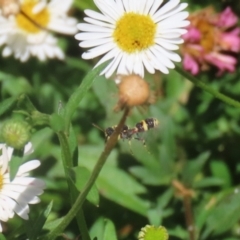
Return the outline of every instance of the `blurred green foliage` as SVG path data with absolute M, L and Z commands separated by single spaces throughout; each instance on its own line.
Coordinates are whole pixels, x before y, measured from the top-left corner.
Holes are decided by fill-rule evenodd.
M 129 240 L 135 239 L 141 227 L 147 224 L 162 225 L 168 229 L 171 240 L 189 239 L 185 219 L 190 210 L 186 208 L 180 189 L 173 187 L 172 181 L 176 180 L 192 192 L 191 203 L 195 227 L 196 240 L 240 240 L 240 194 L 239 190 L 240 168 L 240 109 L 229 106 L 194 86 L 173 70 L 168 75 L 157 74 L 153 76 L 147 75 L 146 79 L 156 97 L 156 101 L 153 105 L 132 110 L 127 120 L 127 124 L 132 127 L 141 120 L 150 117 L 156 117 L 160 123 L 159 128 L 141 134 L 146 141 L 147 149 L 143 147 L 141 142 L 133 139 L 130 147 L 127 141 L 120 141 L 108 159 L 87 199 L 83 209 L 92 239 L 96 236 L 100 239 L 108 240 L 110 234 L 112 240 L 118 239 Z M 62 37 L 58 39 L 65 50 L 67 57 L 65 61 L 50 60 L 43 63 L 33 59 L 23 64 L 12 58 L 0 58 L 0 102 L 6 100 L 4 105 L 0 105 L 1 124 L 6 120 L 15 116 L 15 101 L 21 93 L 27 94 L 38 111 L 48 114 L 56 113 L 68 102 L 69 97 L 80 84 L 85 75 L 91 70 L 96 61 L 83 61 L 80 57 L 82 51 L 73 37 Z M 113 80 L 107 80 L 103 77 L 99 77 L 80 103 L 72 119 L 72 127 L 77 139 L 79 153 L 78 160 L 79 167 L 75 168 L 70 175 L 81 189 L 104 147 L 104 133 L 91 124 L 98 124 L 103 129 L 117 124 L 123 113 L 115 113 L 113 109 L 117 102 L 117 88 Z M 31 207 L 31 218 L 38 216 L 53 201 L 52 210 L 47 213 L 48 221 L 45 229 L 52 229 L 49 225 L 53 224 L 68 211 L 70 204 L 58 140 L 52 129 L 45 127 L 35 127 L 31 138 L 35 151 L 28 159 L 40 159 L 42 163 L 34 174 L 45 181 L 47 186 L 39 204 Z M 197 77 L 224 94 L 240 101 L 240 66 L 234 74 L 226 74 L 217 78 L 214 70 L 203 74 Z M 189 0 L 189 9 L 195 10 L 212 3 L 219 10 L 228 4 L 234 6 L 237 1 L 203 1 Z M 83 9 L 95 7 L 91 1 L 81 1 L 75 0 L 73 12 L 80 22 Z M 7 239 L 15 239 L 13 229 L 21 229 L 21 220 L 16 217 L 7 223 Z M 74 239 L 80 235 L 77 225 L 74 221 L 65 232 L 68 237 Z M 237 3 L 235 10 L 240 13 L 240 4 Z

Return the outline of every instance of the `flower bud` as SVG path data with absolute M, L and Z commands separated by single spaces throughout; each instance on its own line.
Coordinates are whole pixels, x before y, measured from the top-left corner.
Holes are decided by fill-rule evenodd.
M 3 124 L 1 132 L 1 136 L 3 140 L 7 145 L 16 149 L 23 149 L 25 145 L 29 142 L 30 137 L 29 126 L 27 123 L 21 120 L 16 119 L 12 119 L 12 120 L 7 121 Z
M 140 233 L 139 231 L 138 239 L 141 240 L 155 240 L 159 239 L 164 240 L 168 240 L 169 238 L 169 236 L 167 230 L 162 226 L 157 227 L 149 225 L 146 225 L 143 229 L 142 227 Z

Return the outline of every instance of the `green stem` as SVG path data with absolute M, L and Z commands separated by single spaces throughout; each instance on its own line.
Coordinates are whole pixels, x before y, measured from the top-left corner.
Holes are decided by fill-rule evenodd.
M 70 195 L 71 202 L 73 205 L 78 196 L 78 192 L 75 187 L 74 185 L 67 176 L 68 176 L 68 169 L 72 168 L 74 166 L 73 161 L 73 160 L 68 141 L 68 138 L 65 133 L 61 131 L 57 133 L 60 144 L 61 145 L 63 166 L 64 166 L 65 175 L 67 179 L 68 187 Z M 76 213 L 76 217 L 79 229 L 83 240 L 91 240 L 90 236 L 89 235 L 85 220 L 84 213 L 81 208 L 81 210 Z
M 71 160 L 72 159 L 70 150 L 66 134 L 65 133 L 61 131 L 62 132 L 58 132 L 57 135 L 60 143 L 61 149 L 62 153 L 61 151 L 62 158 L 65 174 L 67 174 L 67 168 L 69 168 L 73 167 L 73 164 Z
M 96 180 L 99 174 L 111 151 L 114 147 L 116 144 L 118 140 L 118 136 L 124 124 L 130 109 L 126 109 L 116 129 L 107 142 L 105 147 L 96 164 L 88 181 L 80 194 L 75 202 L 72 207 L 60 223 L 60 224 L 47 235 L 44 238 L 44 240 L 53 240 L 60 234 L 64 231 L 64 230 L 69 224 L 75 216 L 77 212 L 81 209 L 84 202 L 88 193 Z
M 240 102 L 233 99 L 221 93 L 216 90 L 215 90 L 202 81 L 201 81 L 190 74 L 182 69 L 181 67 L 177 66 L 176 66 L 175 70 L 183 76 L 193 83 L 198 87 L 199 87 L 204 90 L 211 94 L 215 97 L 226 103 L 235 107 L 240 108 Z

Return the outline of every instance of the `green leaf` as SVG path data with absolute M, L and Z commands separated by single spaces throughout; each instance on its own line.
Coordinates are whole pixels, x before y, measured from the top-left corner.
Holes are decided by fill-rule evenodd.
M 37 219 L 31 219 L 25 222 L 25 227 L 27 235 L 30 240 L 34 240 L 38 239 L 38 238 L 41 234 L 41 232 L 46 221 L 51 211 L 53 204 L 53 202 L 51 201 L 45 210 L 39 215 Z
M 98 218 L 93 225 L 90 230 L 90 235 L 92 239 L 103 240 L 101 239 L 108 240 L 117 240 L 117 236 L 116 231 L 114 225 L 111 220 L 100 217 L 102 218 Z
M 99 190 L 105 197 L 115 202 L 136 212 L 140 214 L 145 215 L 147 211 L 149 204 L 147 201 L 143 200 L 136 195 L 138 194 L 146 192 L 146 189 L 140 184 L 130 175 L 113 165 L 112 153 L 103 168 L 96 182 Z M 83 146 L 79 151 L 79 157 L 80 159 L 79 164 L 87 168 L 91 172 L 102 150 L 102 148 L 87 146 Z M 84 161 L 80 160 L 84 159 Z
M 168 230 L 169 235 L 172 236 L 177 237 L 179 239 L 189 239 L 189 236 L 187 230 L 181 226 L 177 225 L 174 229 Z M 170 238 L 171 240 L 171 237 Z
M 4 91 L 13 96 L 18 96 L 23 93 L 31 93 L 32 89 L 32 87 L 29 82 L 25 77 L 21 76 L 22 72 L 18 75 L 17 74 L 15 75 L 10 74 L 0 71 L 0 82 L 2 82 L 2 89 L 4 89 Z M 1 69 L 2 71 L 2 68 Z
M 158 186 L 156 185 L 164 185 L 169 183 L 170 181 L 170 176 L 163 173 L 161 169 L 156 168 L 155 170 L 151 169 L 147 169 L 146 167 L 139 166 L 135 166 L 130 168 L 130 172 L 135 176 L 140 179 L 145 184 Z
M 77 166 L 79 167 L 77 167 L 72 168 L 69 172 L 69 176 L 78 190 L 81 192 L 81 191 L 87 182 L 91 174 L 91 172 L 87 169 L 84 167 Z M 99 203 L 99 196 L 98 191 L 96 185 L 93 185 L 87 196 L 87 199 L 92 203 L 95 205 L 98 205 Z
M 214 160 L 212 160 L 210 164 L 211 169 L 213 176 L 222 180 L 223 182 L 222 186 L 226 188 L 231 186 L 231 181 L 232 183 L 231 176 L 231 175 L 228 167 L 226 163 L 222 161 Z
M 4 114 L 4 113 L 12 108 L 15 104 L 17 100 L 17 97 L 12 97 L 10 98 L 9 98 L 1 102 L 0 107 L 0 116 Z
M 152 225 L 158 226 L 162 224 L 162 220 L 167 217 L 168 217 L 174 213 L 172 208 L 169 207 L 169 209 L 167 206 L 173 197 L 174 192 L 173 189 L 168 189 L 157 198 L 157 205 L 152 208 L 148 210 L 148 215 L 149 223 Z
M 10 181 L 12 181 L 15 177 L 17 173 L 19 168 L 23 161 L 23 150 L 20 150 L 14 149 L 13 154 L 11 158 L 11 161 L 9 162 L 10 170 Z
M 44 226 L 43 229 L 46 229 L 50 231 L 56 228 L 60 223 L 61 222 L 62 222 L 64 218 L 62 216 L 61 218 L 57 218 L 56 220 L 51 221 L 47 221 Z
M 0 240 L 6 240 L 5 236 L 4 235 L 0 233 Z
M 65 115 L 64 113 L 65 121 L 65 130 L 68 131 L 70 125 L 71 119 L 73 115 L 78 107 L 80 102 L 88 91 L 92 85 L 93 81 L 95 81 L 99 76 L 99 75 L 104 68 L 108 65 L 109 61 L 108 61 L 95 68 L 87 74 L 87 75 L 82 81 L 80 85 L 71 96 L 65 107 Z
M 201 154 L 197 157 L 197 158 L 193 160 L 189 160 L 184 167 L 182 173 L 182 178 L 184 183 L 188 186 L 192 186 L 193 182 L 194 183 L 196 175 L 200 172 L 205 163 L 209 157 L 210 156 L 210 152 L 206 152 Z
M 92 226 L 90 230 L 90 235 L 92 239 L 96 239 L 95 238 L 99 240 L 103 239 L 104 229 L 104 221 L 105 221 L 103 217 L 101 217 L 97 219 Z
M 112 221 L 108 219 L 105 220 L 105 225 L 103 237 L 104 240 L 117 240 L 117 236 L 116 232 L 115 227 Z
M 91 9 L 96 9 L 96 6 L 90 1 L 84 1 L 74 0 L 74 6 L 80 10 Z
M 168 97 L 169 98 L 178 99 L 180 95 L 184 93 L 186 94 L 187 86 L 188 82 L 184 81 L 186 82 L 183 81 L 183 77 L 174 71 L 171 71 L 168 76 L 171 80 L 170 81 L 166 81 L 166 93 Z
M 225 232 L 232 228 L 240 219 L 240 214 L 239 216 L 240 208 L 240 194 L 238 190 L 236 193 L 231 194 L 226 197 L 212 210 L 207 219 L 206 223 L 207 227 L 205 233 L 202 235 L 205 236 L 211 233 L 211 232 L 217 235 Z
M 222 186 L 224 182 L 223 181 L 222 179 L 214 177 L 208 177 L 197 181 L 192 184 L 193 188 L 200 188 L 213 187 L 217 187 Z

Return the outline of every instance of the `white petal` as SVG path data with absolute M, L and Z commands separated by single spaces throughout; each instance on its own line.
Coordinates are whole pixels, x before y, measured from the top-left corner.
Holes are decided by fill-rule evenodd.
M 115 47 L 115 44 L 111 42 L 112 43 L 108 43 L 91 49 L 87 52 L 83 53 L 82 58 L 87 59 L 91 59 L 101 55 L 109 51 Z
M 110 37 L 112 36 L 108 33 L 88 33 L 82 32 L 77 34 L 76 33 L 75 38 L 78 40 L 87 40 L 89 41 L 95 39 L 95 40 L 105 38 Z
M 76 20 L 72 18 L 67 18 L 69 19 L 54 19 L 49 23 L 48 28 L 48 29 L 53 31 L 56 32 L 64 34 L 71 35 L 75 34 L 77 32 L 77 28 L 76 26 L 77 22 Z
M 126 68 L 127 60 L 128 55 L 124 53 L 123 54 L 122 59 L 117 70 L 117 74 L 118 73 L 125 75 L 129 75 L 130 73 L 128 71 L 127 66 Z
M 153 2 L 153 4 L 149 13 L 149 15 L 153 16 L 157 10 L 161 5 L 163 2 L 163 0 L 156 1 L 156 0 Z
M 105 38 L 101 39 L 92 40 L 84 41 L 83 41 L 78 45 L 84 48 L 95 47 L 99 45 L 101 45 L 112 42 L 112 39 L 108 38 Z
M 90 24 L 81 23 L 77 25 L 78 29 L 82 31 L 91 32 L 109 33 L 112 33 L 113 30 L 108 28 L 98 26 Z
M 115 2 L 113 1 L 98 0 L 94 0 L 95 3 L 101 12 L 105 14 L 104 15 L 116 21 L 120 16 L 119 12 L 117 10 L 117 6 Z
M 171 51 L 165 49 L 161 47 L 156 45 L 155 47 L 157 47 L 158 51 L 164 56 L 169 59 L 176 62 L 181 62 L 181 59 L 179 55 Z
M 114 27 L 114 25 L 102 22 L 103 21 L 100 21 L 90 18 L 85 17 L 84 20 L 84 21 L 94 25 L 104 27 L 113 29 Z
M 176 45 L 171 43 L 167 40 L 161 39 L 156 39 L 156 41 L 155 39 L 156 43 L 166 49 L 171 50 L 176 50 L 180 48 Z
M 73 3 L 73 0 L 63 0 L 65 1 L 59 0 L 51 0 L 48 5 L 51 10 L 56 12 L 60 15 L 64 14 L 68 12 Z
M 146 69 L 150 74 L 154 74 L 155 72 L 155 70 L 153 66 L 150 61 L 147 60 L 147 56 L 145 52 L 144 55 L 142 59 L 143 59 L 143 63 Z
M 107 67 L 103 70 L 101 74 L 105 74 L 106 78 L 109 78 L 117 68 L 122 58 L 122 54 L 121 53 L 115 57 Z
M 115 56 L 119 55 L 121 51 L 119 49 L 115 48 L 114 48 L 111 50 L 107 53 L 106 52 L 106 56 L 105 54 L 96 65 L 95 67 L 96 67 L 105 62 L 109 60 L 114 58 Z
M 30 171 L 34 169 L 35 169 L 41 165 L 39 164 L 41 164 L 39 160 L 33 160 L 29 161 L 20 166 L 17 173 L 18 176 Z
M 171 10 L 177 6 L 179 4 L 180 0 L 171 0 L 169 1 L 162 7 L 156 12 L 155 16 L 159 16 L 164 14 Z
M 28 155 L 32 153 L 33 153 L 34 150 L 31 142 L 29 142 L 25 145 L 24 150 L 24 155 Z
M 165 65 L 162 64 L 160 60 L 159 62 L 159 57 L 155 55 L 155 52 L 148 51 L 147 53 L 148 57 L 152 63 L 154 67 L 154 68 L 159 70 L 165 74 L 168 74 L 169 72 L 167 68 L 166 69 Z
M 92 10 L 85 10 L 84 13 L 88 16 L 94 19 L 99 20 L 105 22 L 107 22 L 113 24 L 115 23 L 115 21 L 108 17 L 100 13 L 96 12 Z
M 145 5 L 143 12 L 144 16 L 145 15 L 149 14 L 149 12 L 152 7 L 153 3 L 157 3 L 156 2 L 155 0 L 147 0 L 149 1 L 144 1 L 146 2 Z M 150 15 L 152 15 L 151 13 Z
M 181 4 L 176 7 L 176 8 L 169 12 L 165 14 L 159 15 L 154 15 L 153 18 L 155 21 L 156 22 L 158 22 L 162 20 L 172 16 L 176 14 L 186 8 L 188 4 L 184 3 Z M 188 17 L 188 14 L 187 15 Z

